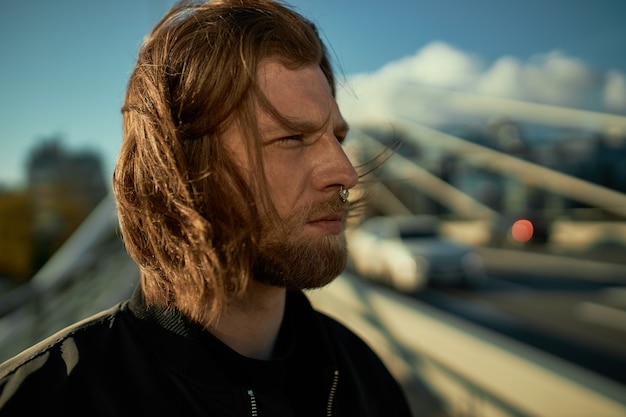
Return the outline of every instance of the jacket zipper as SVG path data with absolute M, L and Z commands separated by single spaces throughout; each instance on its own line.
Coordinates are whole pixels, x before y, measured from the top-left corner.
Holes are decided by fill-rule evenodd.
M 330 390 L 327 403 L 326 412 L 326 417 L 332 417 L 332 411 L 334 399 L 338 383 L 338 378 L 339 374 L 338 370 L 334 370 L 333 379 Z M 258 413 L 256 397 L 252 389 L 249 389 L 247 392 L 250 402 L 251 417 L 258 417 Z
M 338 383 L 338 380 L 339 374 L 338 370 L 335 370 L 333 375 L 333 379 L 327 402 L 326 415 L 328 417 L 332 417 L 332 413 L 333 403 Z
M 258 413 L 257 406 L 256 397 L 252 389 L 249 389 L 247 392 L 248 395 L 250 400 L 251 414 L 252 417 L 258 417 Z

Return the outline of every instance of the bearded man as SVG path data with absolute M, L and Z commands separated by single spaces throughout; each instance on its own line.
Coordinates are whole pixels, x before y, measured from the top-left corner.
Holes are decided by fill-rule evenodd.
M 130 80 L 123 109 L 124 137 L 114 175 L 113 186 L 124 245 L 141 270 L 140 283 L 132 298 L 66 329 L 3 364 L 0 370 L 0 410 L 4 415 L 42 411 L 54 415 L 85 415 L 346 416 L 410 416 L 402 389 L 371 349 L 345 326 L 313 309 L 303 291 L 328 285 L 345 267 L 347 256 L 344 228 L 349 211 L 349 191 L 360 179 L 341 146 L 349 130 L 335 101 L 335 80 L 327 53 L 313 24 L 281 3 L 261 0 L 224 0 L 195 4 L 176 4 L 146 37 Z

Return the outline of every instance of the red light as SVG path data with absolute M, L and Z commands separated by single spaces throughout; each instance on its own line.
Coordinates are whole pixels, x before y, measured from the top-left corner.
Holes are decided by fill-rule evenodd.
M 514 222 L 511 229 L 512 236 L 515 240 L 523 243 L 527 242 L 531 239 L 533 235 L 534 229 L 532 222 L 526 219 L 521 219 Z

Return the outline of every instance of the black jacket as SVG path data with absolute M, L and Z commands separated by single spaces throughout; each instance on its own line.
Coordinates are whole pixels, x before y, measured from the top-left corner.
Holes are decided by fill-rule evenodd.
M 385 416 L 410 416 L 410 412 L 400 387 L 370 348 L 358 337 L 336 321 L 314 310 L 302 292 L 288 293 L 285 317 L 277 342 L 276 359 L 269 361 L 251 359 L 238 354 L 202 328 L 191 324 L 175 311 L 146 306 L 139 291 L 131 299 L 65 329 L 0 365 L 0 416 L 27 415 L 31 412 L 51 415 L 112 416 L 130 415 L 229 416 Z

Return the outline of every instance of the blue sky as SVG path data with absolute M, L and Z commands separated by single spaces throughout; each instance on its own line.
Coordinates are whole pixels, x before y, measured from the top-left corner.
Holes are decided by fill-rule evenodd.
M 290 0 L 290 4 L 317 23 L 334 52 L 339 70 L 349 78 L 358 74 L 373 79 L 380 73 L 398 74 L 402 65 L 410 65 L 413 79 L 432 80 L 434 75 L 449 74 L 439 86 L 466 88 L 469 84 L 459 84 L 460 72 L 467 70 L 473 73 L 471 91 L 509 93 L 515 89 L 511 80 L 527 79 L 519 75 L 540 71 L 552 74 L 577 74 L 573 82 L 596 77 L 595 86 L 622 86 L 626 69 L 626 2 L 619 0 L 553 0 L 549 1 L 461 0 L 364 1 L 348 0 Z M 57 136 L 70 151 L 93 150 L 102 154 L 107 177 L 111 175 L 115 158 L 121 142 L 121 107 L 126 83 L 142 38 L 173 1 L 169 0 L 118 0 L 96 1 L 74 0 L 3 0 L 0 11 L 0 184 L 15 185 L 23 179 L 25 162 L 29 151 L 41 140 Z M 564 91 L 572 91 L 572 84 L 565 83 L 551 96 L 522 94 L 524 99 L 551 100 L 560 105 L 587 106 L 587 101 L 561 97 Z M 626 115 L 618 95 L 614 112 Z M 426 73 L 428 68 L 441 69 L 440 74 Z

